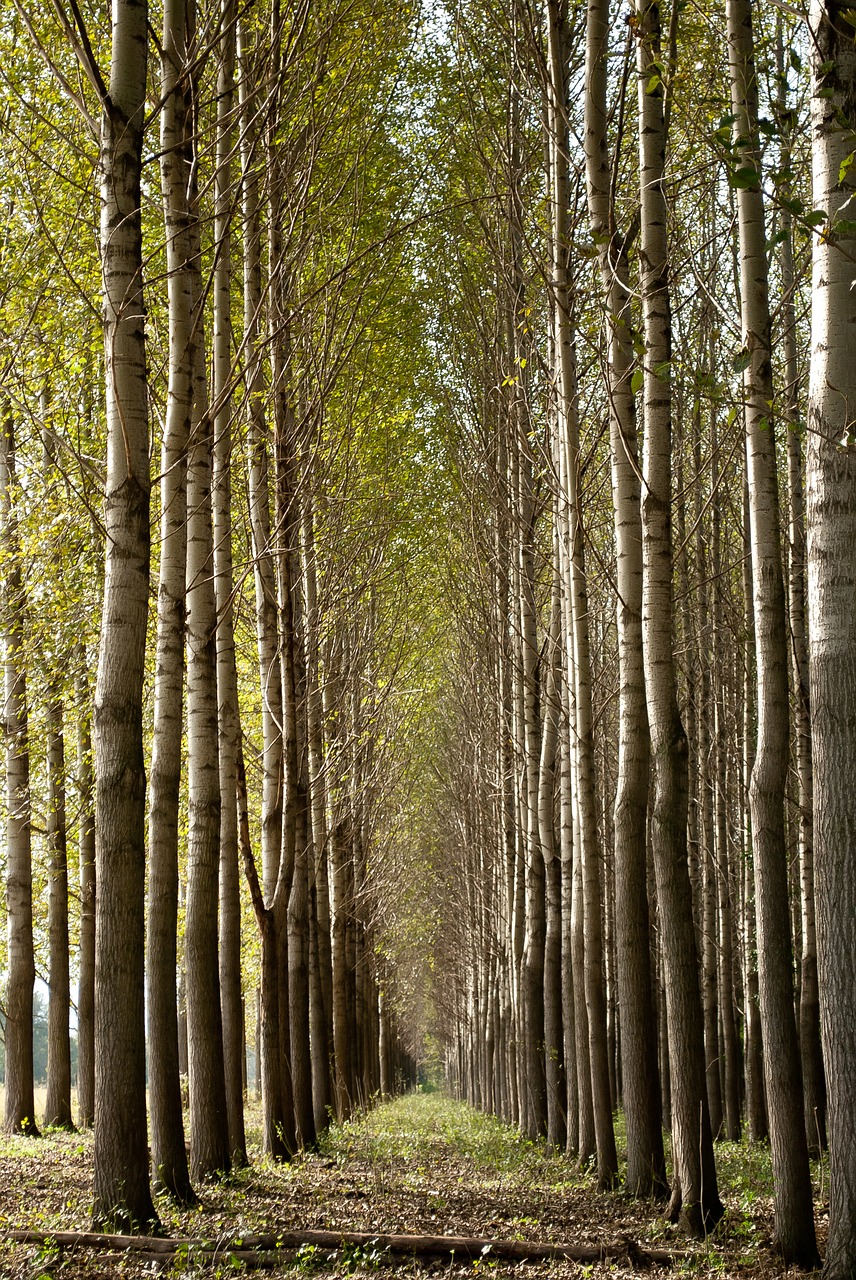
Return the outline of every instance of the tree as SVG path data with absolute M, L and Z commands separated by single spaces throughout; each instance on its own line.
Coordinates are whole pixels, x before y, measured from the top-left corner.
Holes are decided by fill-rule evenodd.
M 179 874 L 179 811 L 183 722 L 184 638 L 187 544 L 187 454 L 193 395 L 193 365 L 198 338 L 193 301 L 194 270 L 187 191 L 193 160 L 193 111 L 187 6 L 181 1 L 164 5 L 161 86 L 164 99 L 161 115 L 161 182 L 164 211 L 167 278 L 169 355 L 166 411 L 161 449 L 160 496 L 161 500 L 154 726 L 149 783 L 149 848 L 147 946 L 149 1080 L 152 1132 L 152 1161 L 155 1184 L 183 1203 L 195 1203 L 185 1147 L 179 1065 L 176 987 Z
M 631 388 L 632 352 L 629 325 L 629 294 L 626 286 L 628 241 L 616 227 L 614 196 L 610 186 L 607 150 L 607 48 L 609 28 L 607 5 L 590 3 L 587 10 L 586 47 L 585 150 L 589 221 L 598 252 L 606 333 L 606 387 L 608 403 L 619 602 L 617 607 L 622 693 L 620 715 L 625 767 L 622 792 L 616 799 L 616 841 L 640 842 L 644 831 L 644 802 L 640 782 L 647 771 L 648 733 L 643 707 L 644 685 L 641 664 L 641 619 L 642 557 L 635 413 Z M 595 884 L 598 873 L 593 853 L 585 855 L 585 929 L 587 978 L 585 995 L 589 1013 L 593 1089 L 599 1160 L 614 1179 L 617 1170 L 607 1085 L 606 1045 L 599 1044 L 606 1031 L 603 991 L 600 889 Z
M 776 1243 L 786 1262 L 812 1267 L 817 1259 L 809 1166 L 802 1106 L 802 1081 L 792 995 L 792 959 L 784 821 L 788 733 L 788 691 L 784 588 L 781 555 L 775 438 L 772 422 L 773 390 L 765 228 L 758 135 L 758 105 L 751 14 L 749 0 L 728 0 L 727 10 L 735 166 L 741 259 L 741 296 L 747 469 L 752 556 L 758 691 L 757 749 L 749 789 L 752 823 L 759 952 L 760 999 L 765 1051 L 764 1063 L 773 1164 L 776 1180 Z
M 103 286 L 107 429 L 105 590 L 95 702 L 94 736 L 96 759 L 96 940 L 94 1221 L 97 1225 L 139 1230 L 157 1221 L 150 1191 L 145 1089 L 144 977 L 145 782 L 142 723 L 142 699 L 149 586 L 149 508 L 148 397 L 145 354 L 140 193 L 148 37 L 146 0 L 115 0 L 109 87 L 93 65 L 89 71 L 99 87 L 102 111 L 99 174 Z
M 50 852 L 49 921 L 50 957 L 47 1095 L 45 1105 L 45 1125 L 73 1130 L 71 1103 L 71 1051 L 69 1025 L 70 994 L 68 904 L 68 884 L 63 706 L 57 690 L 49 686 L 47 759 L 48 769 L 48 810 L 47 833 Z
M 25 601 L 18 543 L 15 486 L 15 444 L 14 421 L 8 406 L 4 407 L 0 445 L 0 496 L 6 557 L 3 608 L 4 651 L 7 820 L 6 825 L 7 855 L 6 896 L 9 943 L 9 973 L 5 1005 L 5 1131 L 37 1136 L 33 1086 L 33 993 L 35 977 L 33 934 L 30 791 L 30 770 L 24 638 Z
M 814 796 L 814 827 L 822 1026 L 828 1072 L 830 1173 L 830 1224 L 824 1275 L 830 1280 L 856 1275 L 856 1102 L 846 1072 L 856 1050 L 856 986 L 852 852 L 856 826 L 856 795 L 850 774 L 856 744 L 856 454 L 853 405 L 856 401 L 850 334 L 856 315 L 852 260 L 856 227 L 848 215 L 854 187 L 852 164 L 856 110 L 856 54 L 850 8 L 830 0 L 815 0 L 811 7 L 813 205 L 824 213 L 823 230 L 814 237 L 807 489 L 808 583 Z
M 233 335 L 231 301 L 232 279 L 232 155 L 234 147 L 235 115 L 236 8 L 233 0 L 224 0 L 222 11 L 222 37 L 218 70 L 217 161 L 215 196 L 215 242 L 212 412 L 214 416 L 212 495 L 215 589 L 217 616 L 217 671 L 221 818 L 220 823 L 219 956 L 225 1080 L 229 1135 L 228 1154 L 233 1164 L 246 1164 L 243 1105 L 243 1006 L 241 988 L 241 913 L 238 853 L 237 760 L 241 732 L 234 633 L 234 583 L 232 551 L 233 535 L 231 513 Z
M 78 720 L 76 785 L 79 808 L 78 849 L 80 908 L 79 976 L 77 1008 L 78 1012 L 78 1071 L 77 1075 L 78 1121 L 81 1128 L 92 1128 L 95 1107 L 94 1088 L 95 1063 L 94 1040 L 95 962 L 95 829 L 93 795 L 93 770 L 91 736 L 91 697 L 85 665 L 85 652 L 82 645 L 76 655 L 78 666 L 75 682 L 76 708 Z

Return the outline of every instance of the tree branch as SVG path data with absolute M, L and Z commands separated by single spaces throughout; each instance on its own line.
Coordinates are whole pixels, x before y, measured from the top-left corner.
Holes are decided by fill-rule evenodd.
M 247 1234 L 219 1239 L 113 1235 L 81 1232 L 45 1232 L 29 1230 L 4 1232 L 0 1239 L 7 1242 L 118 1250 L 167 1257 L 179 1251 L 225 1258 L 234 1253 L 246 1261 L 264 1254 L 310 1246 L 326 1249 L 360 1247 L 412 1257 L 453 1255 L 461 1259 L 498 1258 L 520 1261 L 564 1259 L 580 1262 L 597 1262 L 612 1259 L 626 1259 L 635 1264 L 676 1262 L 686 1255 L 679 1251 L 644 1249 L 627 1237 L 603 1244 L 581 1245 L 501 1240 L 454 1236 L 413 1235 L 307 1229 L 255 1235 Z

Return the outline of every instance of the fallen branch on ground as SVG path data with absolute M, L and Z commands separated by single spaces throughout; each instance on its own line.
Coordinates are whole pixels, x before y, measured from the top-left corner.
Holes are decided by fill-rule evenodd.
M 199 1257 L 219 1258 L 235 1254 L 248 1264 L 256 1257 L 263 1264 L 263 1255 L 307 1246 L 334 1250 L 346 1247 L 360 1247 L 409 1256 L 437 1256 L 453 1254 L 462 1258 L 490 1257 L 522 1261 L 535 1261 L 561 1258 L 585 1263 L 626 1258 L 638 1265 L 655 1263 L 671 1264 L 684 1255 L 676 1252 L 643 1248 L 627 1238 L 598 1245 L 583 1245 L 483 1239 L 470 1237 L 413 1235 L 307 1229 L 260 1235 L 249 1234 L 218 1239 L 130 1236 L 83 1232 L 7 1231 L 0 1236 L 4 1241 L 74 1248 L 122 1250 L 166 1257 L 185 1251 Z

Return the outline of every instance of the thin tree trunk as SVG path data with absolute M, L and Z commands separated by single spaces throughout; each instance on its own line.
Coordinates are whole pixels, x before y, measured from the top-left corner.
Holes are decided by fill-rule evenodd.
M 588 0 L 586 40 L 585 146 L 589 223 L 598 248 L 606 332 L 606 390 L 608 399 L 618 596 L 617 616 L 620 674 L 619 737 L 620 766 L 614 813 L 615 842 L 623 885 L 627 890 L 627 862 L 637 869 L 644 864 L 649 742 L 642 657 L 642 540 L 635 412 L 631 387 L 632 351 L 629 327 L 630 293 L 626 287 L 627 245 L 616 232 L 607 160 L 607 118 L 606 109 L 609 20 L 606 0 Z M 594 957 L 600 950 L 600 896 L 589 910 L 587 889 L 586 942 L 588 955 L 593 940 L 596 951 L 586 963 L 603 967 Z M 599 1035 L 591 1034 L 596 1123 L 607 1102 L 598 1100 L 597 1089 L 608 1083 L 608 1065 L 594 1057 Z M 593 975 L 586 988 L 590 1019 L 605 1017 L 591 995 L 603 979 Z M 604 1122 L 599 1122 L 599 1149 Z
M 518 603 L 523 712 L 523 803 L 525 854 L 525 899 L 523 953 L 521 959 L 521 992 L 523 1004 L 524 1058 L 527 1089 L 526 1132 L 533 1138 L 547 1133 L 548 1109 L 545 1056 L 545 1002 L 544 977 L 546 922 L 545 882 L 545 860 L 540 838 L 539 809 L 539 762 L 543 755 L 538 673 L 539 661 L 535 597 L 534 541 L 536 512 L 533 490 L 532 461 L 527 444 L 518 439 L 519 459 L 518 479 L 520 535 L 518 549 L 520 593 Z M 526 358 L 520 353 L 518 363 Z
M 745 854 L 744 931 L 746 1014 L 745 1022 L 746 1106 L 750 1141 L 764 1141 L 768 1136 L 764 1076 L 762 1036 L 758 995 L 757 933 L 756 926 L 751 814 L 748 799 L 748 783 L 754 762 L 756 731 L 755 702 L 757 684 L 754 678 L 755 656 L 754 614 L 752 596 L 752 559 L 748 512 L 748 487 L 744 477 L 743 508 L 743 528 L 744 550 L 742 574 L 744 629 L 743 646 L 743 751 L 741 761 L 741 816 Z
M 234 629 L 231 502 L 232 430 L 233 406 L 230 383 L 233 368 L 231 223 L 233 214 L 232 161 L 235 116 L 236 0 L 223 0 L 221 11 L 222 30 L 217 99 L 217 163 L 215 181 L 215 253 L 212 405 L 214 418 L 212 505 L 215 593 L 217 616 L 217 681 L 220 783 L 219 924 L 219 971 L 228 1133 L 228 1153 L 233 1166 L 247 1163 L 243 1105 L 244 1079 L 243 1001 L 241 987 L 241 915 L 237 795 L 237 756 L 240 728 Z
M 180 1079 L 178 1017 L 176 1001 L 179 813 L 182 750 L 187 493 L 186 488 L 187 445 L 192 411 L 192 378 L 196 338 L 193 309 L 193 274 L 187 189 L 193 160 L 191 87 L 188 79 L 187 16 L 185 0 L 169 0 L 164 9 L 161 88 L 165 99 L 161 119 L 161 177 L 166 235 L 167 285 L 169 312 L 169 371 L 160 476 L 161 506 L 154 725 L 149 787 L 149 843 L 147 956 L 148 1075 L 152 1133 L 152 1162 L 154 1184 L 181 1203 L 194 1204 L 186 1154 Z
M 33 1014 L 35 971 L 33 927 L 29 740 L 25 660 L 24 656 L 25 602 L 15 504 L 15 437 L 11 409 L 5 408 L 0 445 L 0 510 L 5 557 L 3 603 L 6 766 L 6 900 L 8 939 L 8 973 L 5 1002 L 5 1106 L 4 1127 L 7 1132 L 37 1136 L 33 1083 Z
M 69 1023 L 70 996 L 67 843 L 65 791 L 65 764 L 62 701 L 54 688 L 50 688 L 47 712 L 47 757 L 48 791 L 47 840 L 50 853 L 48 914 L 49 920 L 49 986 L 47 1090 L 44 1121 L 46 1126 L 73 1130 L 71 1103 L 71 1053 Z
M 262 1100 L 262 1139 L 264 1152 L 275 1159 L 289 1159 L 293 1150 L 292 1117 L 284 1110 L 281 1070 L 279 1019 L 279 987 L 277 970 L 276 935 L 272 909 L 266 905 L 251 845 L 246 778 L 242 747 L 239 741 L 236 761 L 239 837 L 241 856 L 259 931 L 261 948 L 260 971 L 261 982 L 257 1002 L 256 1071 L 257 1090 Z
M 271 545 L 268 436 L 265 414 L 265 384 L 262 351 L 263 334 L 261 324 L 262 290 L 261 219 L 257 150 L 256 103 L 253 88 L 258 72 L 245 23 L 239 23 L 240 76 L 243 243 L 243 340 L 246 353 L 246 405 L 249 422 L 248 443 L 248 498 L 255 587 L 257 640 L 262 704 L 262 786 L 261 831 L 262 880 L 266 901 L 272 900 L 278 876 L 282 841 L 283 767 L 282 750 L 282 693 L 279 675 L 275 576 Z
M 826 1087 L 821 1043 L 815 910 L 813 829 L 813 786 L 811 744 L 811 721 L 805 597 L 805 524 L 802 451 L 793 250 L 793 217 L 785 203 L 780 212 L 783 236 L 779 256 L 782 283 L 783 337 L 787 431 L 789 519 L 788 609 L 791 643 L 791 662 L 795 700 L 795 720 L 802 925 L 802 948 L 800 972 L 799 1034 L 803 1079 L 806 1136 L 810 1155 L 817 1157 L 826 1146 Z M 791 170 L 791 138 L 788 124 L 781 13 L 777 15 L 777 65 L 780 83 L 778 107 L 782 131 L 782 171 Z
M 95 826 L 93 800 L 93 769 L 91 735 L 91 699 L 85 663 L 85 650 L 80 645 L 76 681 L 77 745 L 78 846 L 80 907 L 79 944 L 77 1095 L 78 1101 L 78 1122 L 81 1128 L 91 1128 L 94 1120 L 95 1100 L 94 1091 L 95 915 Z
M 242 183 L 242 207 L 244 226 L 244 343 L 247 353 L 246 391 L 249 426 L 248 490 L 256 601 L 256 627 L 262 701 L 262 780 L 261 847 L 263 901 L 255 905 L 262 949 L 261 978 L 261 1049 L 258 1066 L 261 1072 L 263 1104 L 263 1140 L 265 1151 L 276 1158 L 289 1158 L 294 1148 L 294 1120 L 290 1097 L 290 1078 L 284 1080 L 280 1046 L 284 1032 L 281 1026 L 278 963 L 282 927 L 281 908 L 275 909 L 283 851 L 283 714 L 276 604 L 276 581 L 271 542 L 268 436 L 264 407 L 265 394 L 261 320 L 262 293 L 261 214 L 256 150 L 257 138 L 254 87 L 258 72 L 245 23 L 239 23 Z M 244 861 L 246 869 L 249 843 L 247 826 Z
M 566 1143 L 563 1028 L 562 1024 L 561 869 L 555 829 L 554 808 L 560 703 L 561 591 L 557 522 L 554 523 L 553 581 L 545 690 L 545 705 L 539 778 L 539 841 L 544 862 L 545 883 L 544 1000 L 544 1048 L 546 1081 L 547 1137 L 550 1144 L 563 1151 Z
M 765 226 L 757 126 L 757 98 L 750 0 L 727 0 L 728 36 L 734 140 L 743 178 L 737 192 L 741 261 L 741 311 L 743 344 L 748 363 L 743 376 L 758 682 L 758 746 L 750 784 L 758 932 L 760 993 L 765 1055 L 764 1059 L 775 1188 L 775 1242 L 786 1263 L 813 1267 L 817 1261 L 812 1196 L 803 1112 L 802 1081 L 792 995 L 792 964 L 784 822 L 784 805 L 788 750 L 788 692 L 785 606 L 780 543 L 775 439 L 770 410 L 773 399 Z
M 186 622 L 188 790 L 187 901 L 185 928 L 185 954 L 187 973 L 188 1052 L 191 1173 L 198 1180 L 229 1170 L 230 1161 L 218 961 L 218 907 L 220 844 L 220 765 L 219 761 L 216 632 L 211 494 L 212 470 L 212 426 L 208 410 L 204 350 L 200 336 L 195 356 L 194 417 L 188 463 L 187 500 L 188 504 Z M 193 258 L 198 262 L 199 246 L 196 240 Z
M 305 605 L 306 659 L 306 723 L 313 860 L 310 877 L 310 904 L 312 929 L 310 960 L 311 1036 L 313 1093 L 316 1128 L 319 1132 L 327 1126 L 333 1101 L 333 1073 L 332 964 L 328 856 L 327 803 L 319 643 L 320 619 L 317 596 L 316 555 L 312 491 L 306 491 L 301 501 L 301 540 Z
M 288 965 L 281 970 L 287 981 L 288 1058 L 298 1146 L 307 1147 L 315 1142 L 310 1033 L 309 966 L 309 873 L 311 834 L 309 806 L 306 719 L 307 696 L 303 638 L 303 607 L 300 556 L 299 451 L 296 415 L 286 389 L 291 373 L 291 350 L 286 317 L 285 268 L 280 228 L 271 230 L 271 271 L 279 280 L 272 292 L 271 315 L 276 318 L 273 357 L 276 474 L 277 564 L 281 678 L 284 719 L 285 805 L 283 827 L 283 862 L 280 877 L 287 904 L 282 908 L 287 936 Z M 271 200 L 272 218 L 279 217 L 279 201 Z M 287 1022 L 281 1013 L 281 1034 Z

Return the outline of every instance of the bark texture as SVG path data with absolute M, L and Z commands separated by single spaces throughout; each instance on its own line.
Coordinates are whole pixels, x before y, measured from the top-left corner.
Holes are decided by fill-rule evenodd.
M 739 232 L 742 340 L 747 362 L 744 373 L 745 421 L 757 665 L 758 709 L 757 749 L 749 787 L 753 837 L 761 1012 L 765 1051 L 765 1079 L 775 1185 L 775 1245 L 787 1262 L 810 1267 L 817 1262 L 812 1196 L 803 1113 L 803 1092 L 792 991 L 792 958 L 784 816 L 789 727 L 785 600 L 781 552 L 775 440 L 771 409 L 773 402 L 770 318 L 758 124 L 758 100 L 750 3 L 746 0 L 727 0 L 728 34 L 734 144 L 742 178 L 737 194 Z
M 840 179 L 841 164 L 854 148 L 853 122 L 856 117 L 856 51 L 844 4 L 815 0 L 810 9 L 814 48 L 812 109 L 813 203 L 829 215 L 824 234 L 814 239 L 807 487 L 808 580 L 814 793 L 814 829 L 821 1009 L 828 1078 L 830 1173 L 829 1235 L 824 1270 L 826 1280 L 850 1280 L 856 1273 L 856 1095 L 852 1087 L 852 1065 L 856 1058 L 856 879 L 852 854 L 856 843 L 856 793 L 851 766 L 856 755 L 856 370 L 852 356 L 856 303 L 853 288 L 853 255 L 856 244 L 850 212 L 854 192 L 853 169 Z M 836 221 L 849 222 L 836 233 Z
M 104 311 L 107 431 L 105 587 L 95 704 L 97 905 L 96 938 L 94 1217 L 96 1223 L 137 1229 L 157 1220 L 150 1193 L 145 1089 L 144 976 L 145 779 L 143 752 L 142 698 L 149 585 L 149 504 L 148 401 L 145 356 L 140 190 L 147 52 L 147 7 L 144 0 L 114 0 L 109 96 L 102 108 L 100 160 L 101 243 Z
M 193 158 L 192 94 L 188 73 L 188 18 L 185 0 L 168 0 L 164 7 L 161 82 L 164 104 L 161 116 L 161 180 L 166 239 L 169 363 L 166 411 L 161 452 L 160 564 L 158 590 L 154 726 L 149 785 L 149 846 L 147 944 L 147 1002 L 153 1178 L 156 1185 L 180 1202 L 193 1203 L 195 1196 L 191 1186 L 185 1144 L 180 1077 L 176 980 L 179 879 L 178 857 L 183 713 L 185 592 L 187 529 L 187 449 L 192 409 L 192 381 L 195 340 L 188 184 Z
M 5 999 L 5 1104 L 4 1127 L 7 1132 L 37 1136 L 33 1082 L 33 993 L 35 978 L 33 931 L 29 740 L 24 643 L 25 602 L 15 510 L 15 437 L 11 411 L 5 410 L 0 443 L 0 511 L 3 523 L 2 533 L 6 558 L 3 587 L 5 772 L 6 776 L 6 900 L 8 943 L 8 977 Z

